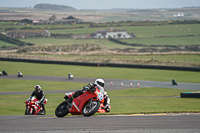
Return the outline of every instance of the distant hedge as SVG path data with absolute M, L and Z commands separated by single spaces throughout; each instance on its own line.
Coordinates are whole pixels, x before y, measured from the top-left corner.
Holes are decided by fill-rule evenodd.
M 0 34 L 0 40 L 8 43 L 14 44 L 18 46 L 27 46 L 25 45 L 31 46 L 35 45 L 35 44 L 23 42 L 17 39 L 12 38 L 5 36 L 7 35 Z

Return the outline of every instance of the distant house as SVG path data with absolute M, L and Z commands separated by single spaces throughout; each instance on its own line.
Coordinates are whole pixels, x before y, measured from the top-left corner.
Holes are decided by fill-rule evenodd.
M 92 34 L 93 37 L 98 39 L 111 38 L 121 39 L 126 38 L 132 38 L 135 36 L 132 34 L 128 34 L 126 30 L 115 29 L 111 28 L 111 29 L 102 30 L 98 30 L 97 32 Z
M 23 19 L 18 22 L 21 26 L 22 25 L 32 24 L 33 20 L 27 19 Z
M 58 19 L 57 20 L 55 16 L 51 16 L 53 17 L 50 17 L 48 22 L 45 23 L 56 24 L 78 24 L 82 22 L 84 21 L 82 19 L 78 19 L 72 16 L 67 17 L 67 18 Z
M 21 38 L 36 37 L 50 37 L 51 35 L 49 31 L 47 30 L 8 30 L 6 33 L 6 34 L 8 37 L 17 38 Z
M 78 19 L 72 16 L 68 16 L 70 17 L 64 18 L 62 19 L 72 24 L 77 24 L 81 22 L 83 22 L 83 20 L 82 19 Z

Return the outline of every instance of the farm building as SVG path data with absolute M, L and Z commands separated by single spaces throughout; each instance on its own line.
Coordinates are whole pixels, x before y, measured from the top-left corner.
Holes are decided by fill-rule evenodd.
M 66 21 L 71 24 L 77 24 L 81 22 L 83 22 L 83 20 L 75 18 L 76 17 L 70 16 L 66 18 L 63 18 L 64 21 Z
M 78 24 L 84 21 L 81 19 L 76 18 L 72 16 L 71 16 L 64 18 L 60 19 L 56 19 L 56 17 L 57 16 L 53 15 L 48 19 L 50 20 L 30 20 L 26 19 L 19 21 L 19 24 L 23 25 L 30 24 L 38 25 L 51 24 Z
M 51 35 L 49 31 L 47 30 L 8 30 L 6 33 L 6 34 L 8 37 L 17 38 L 21 38 L 36 37 L 50 37 Z
M 30 24 L 34 21 L 33 20 L 27 19 L 23 19 L 19 21 L 20 26 L 21 25 L 25 25 Z
M 92 34 L 93 37 L 99 39 L 110 38 L 114 38 L 118 39 L 121 38 L 119 39 L 126 38 L 132 38 L 135 36 L 132 34 L 128 34 L 126 30 L 115 29 L 111 28 L 111 29 L 102 30 L 98 30 L 96 33 Z
M 58 19 L 57 20 L 55 16 L 53 16 L 49 18 L 49 22 L 45 22 L 47 23 L 56 24 L 80 24 L 78 23 L 83 22 L 83 20 L 75 18 L 76 17 L 70 16 L 66 18 Z

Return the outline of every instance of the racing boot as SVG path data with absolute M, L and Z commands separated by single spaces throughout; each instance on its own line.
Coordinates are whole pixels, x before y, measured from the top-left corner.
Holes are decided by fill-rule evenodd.
M 110 112 L 109 106 L 110 106 L 108 103 L 105 107 L 101 107 L 103 110 L 104 108 L 106 112 Z
M 109 110 L 110 105 L 108 104 L 107 103 L 105 111 L 108 112 L 110 112 L 110 108 Z
M 106 108 L 106 112 L 110 112 L 110 109 L 108 108 Z
M 72 106 L 73 95 L 65 101 L 68 103 L 68 107 L 71 108 Z

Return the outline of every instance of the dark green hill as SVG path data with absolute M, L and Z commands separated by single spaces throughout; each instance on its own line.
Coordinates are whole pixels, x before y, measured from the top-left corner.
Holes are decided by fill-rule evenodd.
M 36 9 L 45 10 L 50 10 L 65 11 L 76 11 L 76 9 L 72 7 L 68 6 L 61 5 L 49 4 L 37 4 L 33 7 Z

